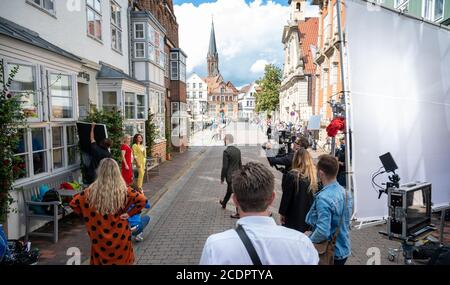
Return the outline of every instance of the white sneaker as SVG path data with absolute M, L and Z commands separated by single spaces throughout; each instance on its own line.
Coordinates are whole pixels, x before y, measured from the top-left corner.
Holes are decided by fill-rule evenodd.
M 135 241 L 137 242 L 141 242 L 145 239 L 143 237 L 143 233 L 138 234 L 135 238 Z

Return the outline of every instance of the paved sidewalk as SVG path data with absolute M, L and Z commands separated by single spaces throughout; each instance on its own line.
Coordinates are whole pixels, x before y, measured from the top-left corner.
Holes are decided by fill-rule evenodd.
M 90 254 L 90 241 L 85 228 L 84 224 L 78 216 L 71 214 L 59 223 L 60 228 L 59 233 L 59 243 L 53 244 L 50 238 L 36 237 L 30 237 L 33 248 L 39 248 L 41 256 L 39 262 L 40 265 L 65 265 L 71 256 L 66 255 L 69 248 L 75 247 L 80 250 L 82 264 L 89 264 Z M 172 160 L 164 162 L 160 167 L 159 175 L 153 173 L 150 177 L 150 182 L 144 184 L 143 188 L 146 195 L 149 199 L 152 206 L 157 202 L 170 186 L 172 181 L 182 174 L 185 169 L 189 168 L 191 164 L 205 149 L 199 147 L 195 147 L 184 153 L 175 153 Z M 40 230 L 52 232 L 52 224 L 48 224 Z

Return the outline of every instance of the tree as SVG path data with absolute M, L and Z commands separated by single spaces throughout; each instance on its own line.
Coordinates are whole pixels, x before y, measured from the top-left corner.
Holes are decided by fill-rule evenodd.
M 279 91 L 281 84 L 282 73 L 281 69 L 276 66 L 271 64 L 265 66 L 265 72 L 264 77 L 256 82 L 260 86 L 261 90 L 260 92 L 256 93 L 256 106 L 255 111 L 259 112 L 263 111 L 270 112 L 275 110 L 279 103 Z
M 122 161 L 121 150 L 122 139 L 124 134 L 123 129 L 123 114 L 119 111 L 105 111 L 105 112 L 94 109 L 88 116 L 85 120 L 87 122 L 92 122 L 104 124 L 106 125 L 108 136 L 112 141 L 111 153 L 113 158 L 119 163 Z
M 145 124 L 146 130 L 147 153 L 147 155 L 152 155 L 152 149 L 159 134 L 159 131 L 156 126 L 154 122 L 154 114 L 151 113 L 151 109 L 148 112 L 148 119 Z
M 1 164 L 0 169 L 0 224 L 6 221 L 7 215 L 9 211 L 9 206 L 13 201 L 9 193 L 13 190 L 13 183 L 23 172 L 25 167 L 22 167 L 23 162 L 14 154 L 20 140 L 20 128 L 24 126 L 25 122 L 25 115 L 22 108 L 21 94 L 14 94 L 9 91 L 9 87 L 11 86 L 13 79 L 17 73 L 19 68 L 15 67 L 11 70 L 6 79 L 4 77 L 4 61 L 0 60 L 0 143 L 0 160 Z

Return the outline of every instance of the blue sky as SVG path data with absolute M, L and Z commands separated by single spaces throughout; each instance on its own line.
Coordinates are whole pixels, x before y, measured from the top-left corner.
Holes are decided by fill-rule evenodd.
M 283 29 L 289 19 L 290 9 L 287 5 L 287 0 L 268 1 L 264 0 L 195 0 L 188 1 L 183 0 L 174 0 L 175 12 L 179 26 L 180 47 L 187 53 L 187 76 L 194 72 L 204 78 L 207 74 L 206 59 L 208 48 L 211 26 L 211 17 L 214 16 L 214 21 L 219 58 L 219 69 L 225 80 L 232 81 L 238 87 L 248 84 L 262 77 L 265 65 L 272 63 L 282 68 L 284 60 L 284 48 L 281 42 Z M 310 6 L 306 8 L 306 16 L 317 16 L 319 8 Z
M 174 0 L 174 5 L 179 5 L 185 3 L 191 3 L 198 7 L 199 4 L 215 2 L 217 1 L 211 0 L 190 0 L 192 1 L 184 0 Z M 287 5 L 288 0 L 272 0 L 273 2 L 277 3 L 288 6 Z M 248 3 L 249 3 L 253 2 L 253 0 L 244 0 Z M 267 2 L 267 0 L 263 0 L 262 3 Z

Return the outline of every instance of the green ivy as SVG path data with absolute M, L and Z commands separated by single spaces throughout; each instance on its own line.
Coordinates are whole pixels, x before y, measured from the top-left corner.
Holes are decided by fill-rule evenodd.
M 20 137 L 19 127 L 25 125 L 25 115 L 22 110 L 21 96 L 17 94 L 13 94 L 8 91 L 13 79 L 17 73 L 19 68 L 17 66 L 12 69 L 8 75 L 8 78 L 4 78 L 5 70 L 4 60 L 0 60 L 0 142 L 0 161 L 2 164 L 0 167 L 0 224 L 6 221 L 10 205 L 13 201 L 10 194 L 13 189 L 13 182 L 19 177 L 23 170 L 20 166 L 21 163 L 19 158 L 14 156 L 15 149 L 19 143 Z
M 94 122 L 100 124 L 105 124 L 107 129 L 108 138 L 112 140 L 112 144 L 111 151 L 113 157 L 119 164 L 121 161 L 121 141 L 124 134 L 123 129 L 124 129 L 123 122 L 123 116 L 120 111 L 100 111 L 94 108 L 93 109 L 84 121 L 89 122 Z
M 169 123 L 166 123 L 165 126 L 165 130 L 166 146 L 166 153 L 168 154 L 172 152 L 171 139 L 171 133 Z

